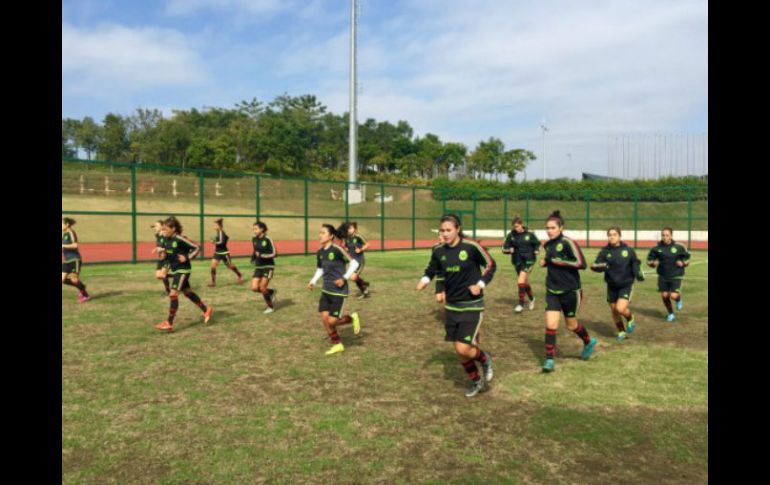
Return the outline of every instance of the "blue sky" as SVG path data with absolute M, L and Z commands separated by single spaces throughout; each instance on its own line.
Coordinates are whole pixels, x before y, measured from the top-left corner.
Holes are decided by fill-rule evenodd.
M 481 139 L 496 135 L 510 148 L 527 148 L 542 157 L 541 120 L 544 116 L 550 129 L 546 137 L 547 177 L 576 176 L 582 171 L 606 173 L 608 134 L 648 132 L 708 132 L 708 6 L 706 1 L 669 1 L 361 0 L 358 33 L 359 119 L 408 120 L 417 134 L 436 133 L 442 140 L 463 142 L 472 150 Z M 64 0 L 62 4 L 62 117 L 102 119 L 107 112 L 130 114 L 137 106 L 164 110 L 231 106 L 254 97 L 266 103 L 285 91 L 292 95 L 314 94 L 335 114 L 348 111 L 349 0 L 172 0 L 158 1 Z M 539 159 L 528 168 L 529 178 L 542 177 L 543 163 Z

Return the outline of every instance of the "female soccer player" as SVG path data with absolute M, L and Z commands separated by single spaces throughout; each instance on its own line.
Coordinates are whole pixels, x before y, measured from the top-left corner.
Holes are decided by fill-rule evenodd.
M 647 264 L 651 267 L 656 268 L 658 276 L 658 289 L 664 304 L 668 312 L 667 321 L 671 322 L 675 320 L 674 309 L 673 311 L 671 300 L 676 301 L 676 310 L 681 312 L 683 305 L 681 287 L 685 273 L 685 267 L 689 265 L 691 255 L 683 245 L 673 240 L 673 232 L 671 228 L 667 227 L 661 231 L 661 241 L 651 249 L 647 258 Z
M 73 218 L 65 217 L 62 220 L 62 251 L 63 255 L 62 270 L 62 284 L 76 287 L 79 291 L 79 295 L 78 299 L 81 304 L 91 299 L 90 296 L 86 290 L 86 286 L 79 278 L 80 269 L 82 260 L 79 252 L 77 235 L 72 228 L 76 222 Z
M 323 224 L 319 232 L 319 241 L 321 246 L 317 252 L 317 270 L 308 285 L 308 289 L 312 291 L 317 281 L 323 276 L 322 292 L 318 309 L 325 329 L 333 345 L 324 355 L 330 355 L 344 351 L 344 347 L 337 332 L 336 327 L 352 323 L 354 335 L 358 335 L 360 331 L 360 321 L 358 313 L 341 316 L 345 299 L 348 295 L 348 281 L 357 269 L 358 264 L 355 259 L 351 259 L 343 248 L 334 243 L 334 237 L 342 238 L 345 234 L 338 234 L 334 227 L 328 224 Z M 348 264 L 347 272 L 345 268 Z
M 266 224 L 260 221 L 256 221 L 253 226 L 253 230 L 255 235 L 252 239 L 253 250 L 251 260 L 255 267 L 251 284 L 251 290 L 262 294 L 264 300 L 268 306 L 263 313 L 268 314 L 274 312 L 274 306 L 277 290 L 269 289 L 268 286 L 273 276 L 275 266 L 274 259 L 277 253 L 272 240 L 267 234 L 268 229 Z
M 178 307 L 178 292 L 181 291 L 187 298 L 198 306 L 203 312 L 204 324 L 209 322 L 213 312 L 213 308 L 205 304 L 191 288 L 189 282 L 191 271 L 191 260 L 199 254 L 200 250 L 199 246 L 182 235 L 182 225 L 173 215 L 163 221 L 164 247 L 169 268 L 169 274 L 172 279 L 170 294 L 170 306 L 168 319 L 154 326 L 159 330 L 173 332 L 173 321 L 176 315 Z
M 357 223 L 356 221 L 344 223 L 342 227 L 345 229 L 344 235 L 346 236 L 345 244 L 350 256 L 357 261 L 359 266 L 350 279 L 355 282 L 361 293 L 359 299 L 366 298 L 369 294 L 369 283 L 362 278 L 361 274 L 364 268 L 365 260 L 364 252 L 368 249 L 369 245 L 365 238 L 358 232 Z
M 511 254 L 514 267 L 518 276 L 518 291 L 519 301 L 514 310 L 517 313 L 522 313 L 525 301 L 525 294 L 530 298 L 529 310 L 533 310 L 535 306 L 535 299 L 529 281 L 529 275 L 536 262 L 536 258 L 540 250 L 540 242 L 534 233 L 529 231 L 524 225 L 523 221 L 517 214 L 511 222 L 512 229 L 505 239 L 502 252 L 505 254 Z
M 633 315 L 629 307 L 631 299 L 634 280 L 644 281 L 644 275 L 641 269 L 641 263 L 634 250 L 621 240 L 621 229 L 617 226 L 612 226 L 607 230 L 608 244 L 601 249 L 595 261 L 591 266 L 591 270 L 598 272 L 604 272 L 604 278 L 607 285 L 607 301 L 610 307 L 613 320 L 618 330 L 617 341 L 623 341 L 627 335 L 633 333 L 636 326 Z M 625 318 L 628 326 L 627 331 L 622 318 Z
M 155 238 L 156 246 L 153 250 L 152 253 L 157 255 L 158 260 L 156 264 L 156 270 L 155 277 L 163 282 L 165 290 L 164 294 L 168 296 L 170 292 L 170 289 L 168 277 L 168 264 L 165 255 L 164 239 L 162 228 L 163 224 L 163 220 L 159 220 L 153 225 L 149 227 L 155 231 Z
M 211 262 L 211 280 L 208 286 L 212 287 L 216 286 L 216 272 L 219 261 L 223 261 L 227 267 L 237 274 L 237 283 L 240 284 L 243 282 L 242 275 L 237 268 L 232 262 L 230 254 L 227 245 L 229 238 L 223 229 L 223 219 L 220 218 L 214 221 L 214 228 L 216 232 L 215 238 L 212 240 L 215 244 L 215 252 Z
M 585 258 L 576 242 L 563 235 L 564 221 L 558 210 L 550 214 L 546 222 L 546 229 L 549 239 L 544 246 L 545 256 L 540 262 L 540 267 L 547 267 L 546 288 L 546 323 L 545 344 L 546 356 L 542 372 L 552 372 L 554 368 L 554 361 L 556 345 L 556 331 L 559 325 L 561 313 L 563 313 L 567 328 L 575 333 L 585 343 L 581 356 L 586 361 L 592 353 L 597 342 L 595 338 L 591 338 L 584 326 L 577 321 L 577 313 L 581 305 L 582 293 L 579 270 L 586 268 Z
M 430 262 L 416 288 L 419 292 L 426 287 L 434 275 L 444 275 L 443 288 L 445 295 L 445 340 L 452 342 L 461 364 L 471 381 L 471 385 L 465 393 L 465 397 L 472 397 L 479 393 L 493 377 L 492 359 L 490 354 L 479 347 L 479 332 L 483 317 L 484 303 L 483 288 L 491 282 L 497 265 L 485 248 L 473 241 L 464 237 L 460 221 L 456 215 L 450 214 L 441 217 L 439 230 L 442 238 L 442 244 L 433 247 Z M 484 374 L 483 379 L 479 374 L 476 361 L 481 364 Z

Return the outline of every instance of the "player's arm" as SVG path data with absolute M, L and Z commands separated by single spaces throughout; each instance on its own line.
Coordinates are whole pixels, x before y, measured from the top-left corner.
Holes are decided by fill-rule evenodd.
M 591 265 L 590 270 L 597 272 L 604 272 L 608 267 L 607 256 L 608 250 L 602 249 L 597 256 L 595 262 Z

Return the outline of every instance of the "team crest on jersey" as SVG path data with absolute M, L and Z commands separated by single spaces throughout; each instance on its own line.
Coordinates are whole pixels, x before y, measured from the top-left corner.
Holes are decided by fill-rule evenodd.
M 607 258 L 611 258 L 612 257 L 612 253 L 608 253 L 607 256 Z
M 446 255 L 442 255 L 440 259 L 442 261 L 446 261 L 447 257 L 446 259 Z
M 177 243 L 175 240 L 172 244 L 173 249 L 174 248 L 177 248 Z
M 627 250 L 623 250 L 622 253 L 621 253 L 624 258 L 627 258 L 629 253 L 628 252 Z
M 671 253 L 673 254 L 677 253 L 677 249 L 676 247 L 672 247 L 671 249 Z
M 459 259 L 462 261 L 466 261 L 468 257 L 468 255 L 466 251 L 465 250 L 461 250 L 459 253 Z
M 330 252 L 328 258 L 330 260 L 334 260 L 335 258 L 335 256 L 333 252 Z
M 558 243 L 556 247 L 557 252 L 558 251 L 562 251 L 563 249 L 563 245 L 562 243 Z
M 526 235 L 524 239 L 526 240 L 524 241 L 528 241 L 530 240 L 530 236 L 528 235 Z
M 262 241 L 262 247 L 265 247 L 266 245 L 266 241 Z

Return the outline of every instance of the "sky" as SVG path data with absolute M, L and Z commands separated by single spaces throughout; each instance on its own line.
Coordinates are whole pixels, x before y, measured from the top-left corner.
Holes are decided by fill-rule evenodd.
M 527 178 L 543 177 L 543 119 L 545 124 L 546 177 L 578 177 L 581 171 L 607 175 L 610 141 L 621 135 L 645 133 L 708 133 L 708 5 L 706 1 L 644 1 L 392 0 L 359 0 L 357 31 L 358 85 L 358 120 L 408 121 L 417 135 L 436 134 L 445 142 L 463 142 L 472 150 L 481 141 L 493 136 L 501 139 L 507 147 L 532 150 L 539 159 L 527 168 Z M 232 107 L 241 100 L 271 101 L 280 94 L 314 94 L 332 113 L 348 112 L 350 0 L 62 0 L 62 118 L 103 118 L 109 112 L 129 115 L 137 108 L 156 108 L 171 116 L 171 109 Z

